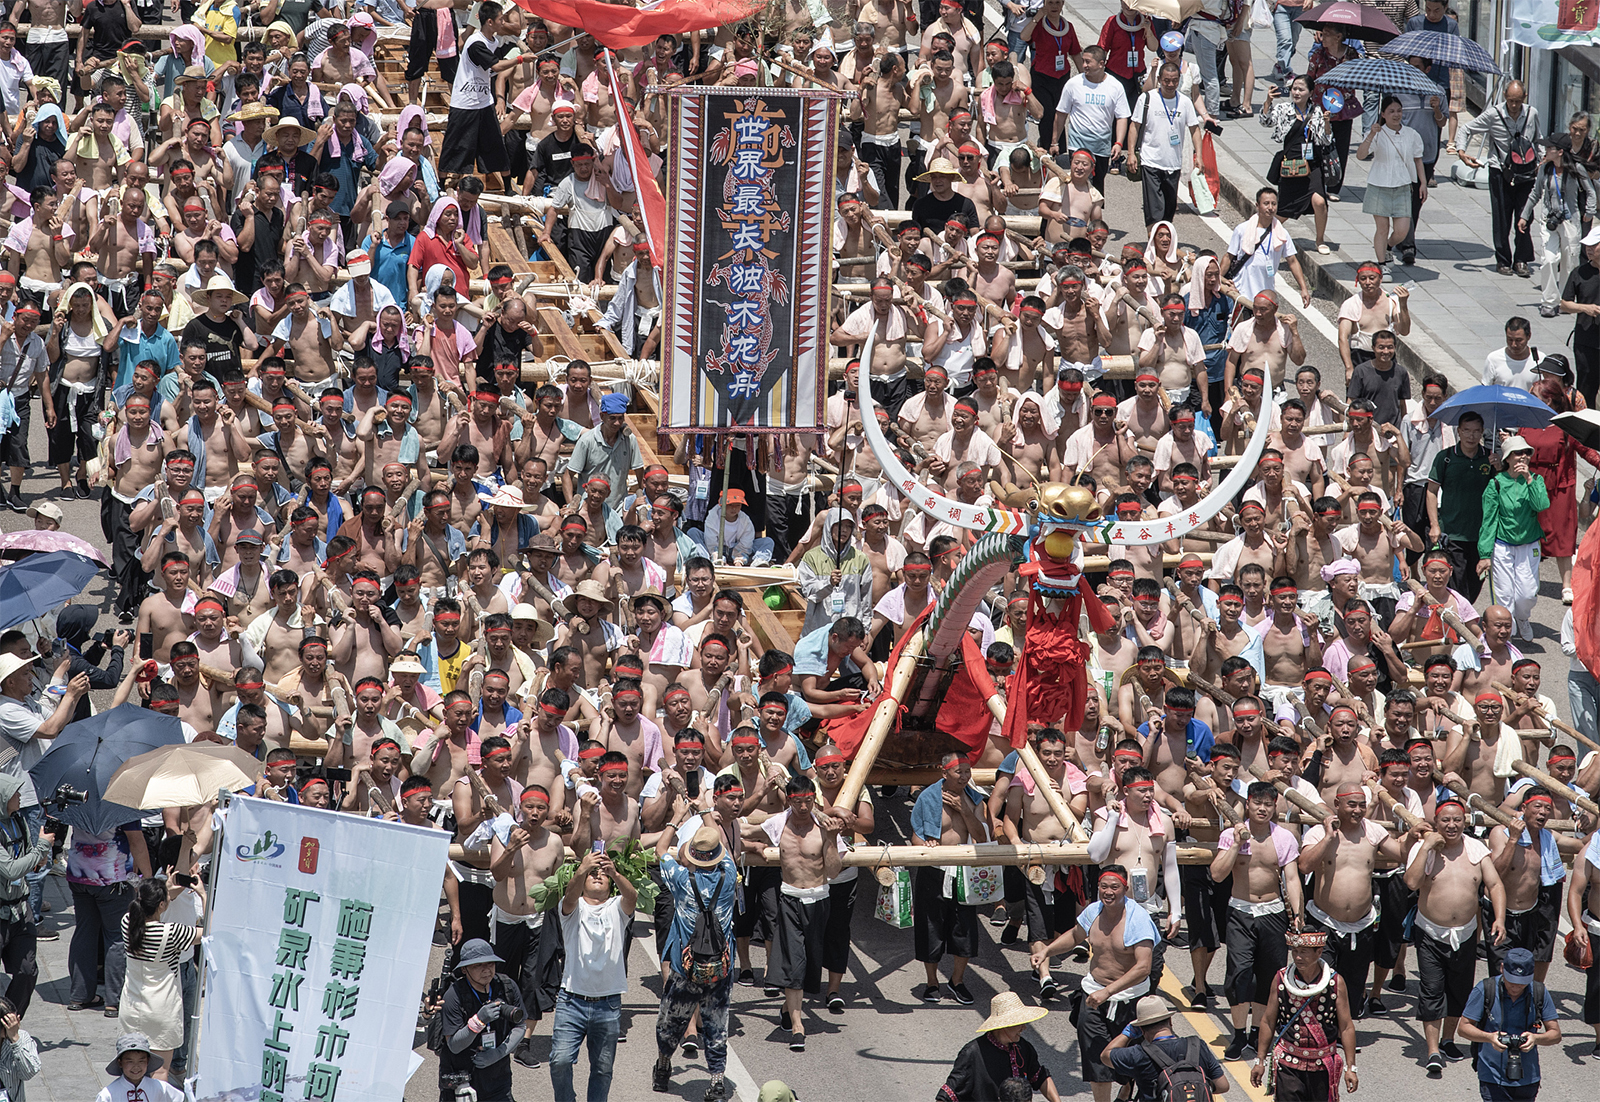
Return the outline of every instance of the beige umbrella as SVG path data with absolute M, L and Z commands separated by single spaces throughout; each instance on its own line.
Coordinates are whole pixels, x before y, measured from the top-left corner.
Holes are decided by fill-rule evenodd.
M 263 766 L 255 757 L 231 744 L 198 742 L 165 746 L 129 759 L 113 775 L 103 798 L 123 806 L 144 810 L 194 806 L 213 800 L 222 788 L 238 790 L 253 784 L 260 777 Z
M 1127 0 L 1127 8 L 1159 18 L 1166 18 L 1176 23 L 1188 18 L 1200 9 L 1200 0 Z

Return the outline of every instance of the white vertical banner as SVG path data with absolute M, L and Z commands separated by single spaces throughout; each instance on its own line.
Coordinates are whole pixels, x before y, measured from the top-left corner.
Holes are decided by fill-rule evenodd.
M 412 1051 L 419 1000 L 423 990 L 450 837 L 445 832 L 253 798 L 235 798 L 227 811 L 222 851 L 214 857 L 213 904 L 204 941 L 206 972 L 195 1097 L 202 1101 L 244 1097 L 266 1102 L 396 1102 L 419 1061 Z

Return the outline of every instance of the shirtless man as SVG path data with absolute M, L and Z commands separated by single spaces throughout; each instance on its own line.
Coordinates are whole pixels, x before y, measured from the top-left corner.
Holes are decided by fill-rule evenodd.
M 515 459 L 510 441 L 510 423 L 501 413 L 499 388 L 491 382 L 481 382 L 471 396 L 470 409 L 447 422 L 437 450 L 442 454 L 452 453 L 452 467 L 454 463 L 453 451 L 459 443 L 471 444 L 478 453 L 475 476 L 486 481 L 498 470 L 515 471 Z
M 1136 902 L 1130 901 L 1129 868 L 1116 862 L 1099 865 L 1096 900 L 1081 911 L 1073 928 L 1029 956 L 1035 969 L 1047 964 L 1052 955 L 1069 952 L 1086 943 L 1090 952 L 1089 967 L 1081 981 L 1083 1003 L 1077 1028 L 1079 1049 L 1085 1054 L 1083 1076 L 1090 1081 L 1094 1102 L 1111 1102 L 1115 1086 L 1114 1071 L 1097 1056 L 1133 1017 L 1136 1001 L 1151 989 L 1155 945 L 1161 936 L 1152 920 Z
M 170 653 L 172 684 L 178 693 L 179 717 L 197 730 L 213 730 L 226 709 L 226 699 L 232 688 L 232 684 L 219 685 L 203 677 L 200 672 L 201 656 L 196 643 L 186 640 L 173 643 Z M 208 602 L 206 598 L 196 604 L 197 611 Z M 221 609 L 217 602 L 210 600 L 209 605 Z
M 1059 462 L 1063 479 L 1075 478 L 1085 470 L 1092 475 L 1103 493 L 1111 494 L 1126 488 L 1124 465 L 1137 451 L 1130 430 L 1119 418 L 1117 398 L 1108 393 L 1096 393 L 1090 404 L 1091 423 L 1081 428 L 1066 441 L 1061 450 Z
M 187 430 L 198 435 L 204 443 L 205 466 L 203 476 L 195 478 L 195 483 L 205 488 L 208 501 L 213 501 L 224 492 L 229 483 L 239 472 L 240 465 L 248 461 L 251 449 L 232 408 L 220 405 L 217 387 L 210 379 L 203 377 L 191 385 L 189 395 L 191 414 Z
M 389 575 L 398 563 L 400 552 L 390 534 L 392 522 L 388 516 L 387 496 L 381 486 L 371 484 L 361 493 L 359 514 L 344 521 L 336 533 L 350 539 L 356 544 L 351 554 L 343 560 L 343 569 L 352 573 L 359 569 L 366 569 L 380 578 Z
M 1029 789 L 1023 782 L 1012 780 L 1005 794 L 1004 814 L 999 823 L 999 839 L 1016 845 L 1070 841 L 1067 828 L 1056 816 L 1049 801 L 1036 784 Z M 1074 901 L 1069 894 L 1054 887 L 1059 866 L 1046 866 L 1044 884 L 1027 883 L 1028 938 L 1031 952 L 1041 953 L 1047 944 L 1072 928 L 1075 917 Z M 1041 732 L 1035 746 L 1053 790 L 1066 802 L 1075 820 L 1081 821 L 1089 808 L 1084 772 L 1067 760 L 1066 738 L 1060 730 L 1049 728 Z M 1040 998 L 1048 1001 L 1058 990 L 1047 959 L 1036 967 Z
M 22 289 L 37 301 L 42 301 L 47 292 L 61 289 L 61 271 L 70 265 L 74 232 L 60 206 L 59 197 L 49 187 L 36 187 L 32 196 L 34 209 L 31 217 L 14 222 L 5 242 L 8 269 L 19 278 Z
M 182 609 L 187 600 L 190 575 L 190 559 L 181 551 L 170 551 L 161 556 L 157 578 L 162 587 L 159 591 L 143 599 L 139 607 L 136 628 L 140 646 L 140 658 L 169 662 L 172 645 L 186 639 L 192 629 L 190 616 Z
M 573 829 L 570 844 L 575 852 L 587 852 L 594 842 L 602 842 L 608 847 L 613 843 L 639 838 L 641 834 L 640 805 L 637 796 L 628 793 L 633 768 L 627 753 L 609 749 L 599 760 L 598 775 L 599 789 L 587 789 L 580 794 L 574 809 Z
M 277 356 L 288 356 L 293 364 L 294 378 L 304 385 L 323 384 L 335 374 L 335 352 L 343 348 L 344 337 L 334 322 L 331 308 L 314 306 L 306 286 L 299 282 L 288 284 L 286 296 L 289 313 L 273 331 L 270 353 Z
M 1510 610 L 1501 605 L 1490 605 L 1481 616 L 1483 633 L 1477 645 L 1464 643 L 1451 654 L 1457 668 L 1451 688 L 1470 699 L 1491 688 L 1494 681 L 1509 682 L 1513 664 L 1523 655 L 1511 642 L 1514 624 Z
M 355 779 L 347 788 L 339 810 L 371 817 L 380 816 L 391 821 L 398 821 L 403 779 L 401 775 L 402 752 L 400 745 L 392 738 L 380 735 L 371 739 L 367 758 L 356 771 Z M 372 794 L 374 788 L 379 795 L 375 801 Z M 386 812 L 382 809 L 386 805 L 392 809 Z M 343 746 L 342 739 L 335 744 Z M 358 701 L 362 694 L 358 690 Z
M 1305 906 L 1309 925 L 1328 931 L 1327 957 L 1355 1001 L 1367 987 L 1367 974 L 1375 954 L 1380 912 L 1373 904 L 1373 874 L 1379 861 L 1402 863 L 1411 844 L 1421 837 L 1421 829 L 1400 837 L 1392 836 L 1381 823 L 1368 817 L 1367 790 L 1358 779 L 1341 781 L 1330 803 L 1334 810 L 1323 823 L 1307 828 L 1302 837 L 1298 867 L 1314 873 L 1313 897 Z M 1361 1017 L 1359 1002 L 1353 1010 Z
M 1202 342 L 1194 330 L 1186 327 L 1187 309 L 1183 295 L 1168 292 L 1160 298 L 1161 323 L 1158 327 L 1146 330 L 1139 340 L 1138 361 L 1140 369 L 1157 371 L 1159 384 L 1172 408 L 1188 405 L 1191 394 L 1198 390 L 1200 412 L 1209 417 L 1212 411 L 1206 377 L 1206 355 Z
M 612 715 L 605 718 L 597 738 L 611 751 L 620 753 L 629 767 L 625 787 L 634 798 L 642 790 L 647 774 L 661 769 L 664 750 L 659 727 L 641 712 L 642 691 L 639 680 L 619 677 L 613 684 Z
M 1128 891 L 1153 918 L 1159 913 L 1164 898 L 1168 913 L 1163 932 L 1174 933 L 1182 917 L 1181 892 L 1173 821 L 1156 800 L 1154 775 L 1140 765 L 1133 765 L 1123 770 L 1121 778 L 1121 802 L 1111 798 L 1094 814 L 1095 829 L 1090 845 L 1091 860 L 1102 864 L 1111 860 L 1130 869 Z
M 127 189 L 119 205 L 108 202 L 88 243 L 96 255 L 100 278 L 107 285 L 112 307 L 119 317 L 131 314 L 140 289 L 149 284 L 153 271 L 156 245 L 154 235 L 143 219 L 146 207 L 146 197 L 143 191 Z M 130 276 L 141 282 L 130 284 Z
M 1321 665 L 1325 641 L 1331 637 L 1331 629 L 1324 627 L 1314 615 L 1298 610 L 1298 592 L 1291 579 L 1281 576 L 1274 579 L 1271 590 L 1272 618 L 1261 633 L 1263 660 L 1266 672 L 1263 694 L 1275 704 L 1291 697 L 1302 684 L 1307 670 Z
M 1564 870 L 1553 877 L 1545 871 L 1563 860 L 1564 855 L 1581 852 L 1580 840 L 1559 837 L 1545 826 L 1555 815 L 1553 794 L 1540 784 L 1528 788 L 1521 797 L 1520 817 L 1526 828 L 1513 838 L 1505 825 L 1497 825 L 1490 831 L 1488 842 L 1494 867 L 1502 882 L 1505 895 L 1506 946 L 1489 946 L 1489 971 L 1497 974 L 1506 949 L 1512 946 L 1526 947 L 1534 953 L 1536 979 L 1544 983 L 1557 937 L 1561 905 L 1567 888 Z
M 1144 451 L 1153 452 L 1158 442 L 1171 428 L 1165 401 L 1162 395 L 1162 383 L 1159 375 L 1142 365 L 1134 381 L 1134 396 L 1123 401 L 1118 407 L 1118 417 L 1127 427 L 1135 442 Z
M 837 835 L 843 824 L 837 817 L 815 812 L 816 792 L 812 782 L 805 777 L 791 777 L 786 788 L 787 809 L 757 828 L 779 848 L 780 885 L 775 944 L 769 949 L 766 985 L 784 990 L 784 1019 L 792 1024 L 791 1050 L 804 1051 L 805 1038 L 801 1004 L 803 992 L 819 993 L 831 903 L 829 883 L 841 870 Z
M 944 874 L 934 866 L 913 871 L 913 893 L 917 905 L 914 956 L 923 963 L 927 982 L 920 995 L 926 1003 L 941 999 L 938 965 L 947 950 L 954 957 L 950 983 L 952 994 L 958 1002 L 966 1003 L 969 999 L 964 982 L 967 963 L 979 950 L 979 931 L 976 907 L 956 902 L 943 894 Z M 987 827 L 982 814 L 981 794 L 970 784 L 971 770 L 964 756 L 947 752 L 940 758 L 941 781 L 922 790 L 913 811 L 913 834 L 916 844 L 931 847 L 966 844 L 987 839 Z
M 1480 926 L 1480 895 L 1488 895 L 1494 916 L 1488 933 L 1494 946 L 1506 942 L 1506 892 L 1487 845 L 1465 834 L 1466 810 L 1461 800 L 1453 796 L 1438 803 L 1431 828 L 1410 847 L 1404 877 L 1407 888 L 1419 892 L 1413 937 L 1421 985 L 1419 1015 L 1423 1023 L 1427 1049 L 1426 1066 L 1429 1079 L 1442 1079 L 1445 1059 L 1443 1046 L 1453 1060 L 1464 1057 L 1453 1039 L 1473 983 Z
M 1473 793 L 1497 807 L 1504 799 L 1508 775 L 1515 775 L 1508 762 L 1521 759 L 1521 740 L 1514 729 L 1504 724 L 1505 704 L 1500 692 L 1486 689 L 1471 699 L 1475 718 L 1450 729 L 1441 765 L 1447 786 L 1466 800 Z
M 1070 155 L 1068 171 L 1063 172 L 1051 155 L 1034 147 L 1039 156 L 1041 166 L 1051 173 L 1052 179 L 1045 182 L 1039 201 L 1044 239 L 1049 242 L 1060 242 L 1088 236 L 1092 224 L 1102 218 L 1104 209 L 1104 196 L 1092 183 L 1095 164 L 1094 156 L 1085 150 L 1076 150 Z
M 857 346 L 866 338 L 869 325 L 875 326 L 870 373 L 873 382 L 885 385 L 903 382 L 907 355 L 906 346 L 913 335 L 919 335 L 924 329 L 905 307 L 893 302 L 895 291 L 892 281 L 886 277 L 875 277 L 871 285 L 871 301 L 851 312 L 830 337 L 830 343 Z M 887 389 L 881 400 L 894 407 L 888 411 L 892 417 L 897 414 L 901 401 L 892 401 Z M 903 384 L 899 389 L 903 398 Z
M 955 58 L 949 51 L 939 50 L 922 59 L 910 75 L 909 102 L 918 115 L 919 133 L 907 172 L 908 179 L 919 175 L 938 155 L 935 151 L 938 135 L 948 129 L 952 113 L 968 106 L 970 93 L 966 85 L 955 73 Z M 913 185 L 912 198 L 926 194 L 927 184 L 922 182 Z
M 1258 1024 L 1277 973 L 1286 963 L 1285 932 L 1302 911 L 1302 889 L 1298 867 L 1299 845 L 1292 834 L 1277 824 L 1278 790 L 1268 782 L 1256 781 L 1246 789 L 1247 821 L 1222 834 L 1209 872 L 1215 882 L 1231 876 L 1233 885 L 1227 929 L 1228 967 L 1225 981 L 1234 1033 L 1224 1058 L 1237 1061 L 1252 1044 L 1247 1020 L 1252 1011 Z
M 331 653 L 336 669 L 352 683 L 368 677 L 385 677 L 389 659 L 400 651 L 403 645 L 397 615 L 379 601 L 381 586 L 378 577 L 369 570 L 353 574 L 350 613 L 341 623 L 332 628 Z
M 443 722 L 426 734 L 418 744 L 409 763 L 410 771 L 415 775 L 424 775 L 434 784 L 436 792 L 454 792 L 456 784 L 470 767 L 468 754 L 469 728 L 477 710 L 471 696 L 461 689 L 446 694 L 442 702 L 444 713 Z
M 204 496 L 200 490 L 192 488 L 181 493 L 173 516 L 163 521 L 151 535 L 142 553 L 141 568 L 153 574 L 168 552 L 177 551 L 185 556 L 190 566 L 190 578 L 199 590 L 208 586 L 212 573 L 212 563 L 216 556 L 215 546 L 201 525 L 205 510 Z
M 542 785 L 535 785 L 523 788 L 519 795 L 518 822 L 503 843 L 497 832 L 490 839 L 489 871 L 494 878 L 492 920 L 495 950 L 505 960 L 508 973 L 518 983 L 524 1006 L 538 1006 L 542 980 L 537 970 L 538 948 L 546 913 L 536 909 L 528 893 L 555 872 L 564 858 L 562 837 L 544 825 L 551 816 L 551 792 Z M 601 857 L 585 852 L 584 860 L 591 868 Z M 532 1059 L 519 1051 L 519 1061 Z
M 1319 789 L 1323 802 L 1333 807 L 1335 795 L 1342 785 L 1352 784 L 1360 785 L 1369 773 L 1376 773 L 1378 768 L 1377 753 L 1364 741 L 1357 741 L 1357 735 L 1361 727 L 1356 708 L 1349 703 L 1339 703 L 1328 715 L 1326 726 L 1329 738 L 1324 742 L 1321 778 Z
M 1253 324 L 1236 326 L 1229 340 L 1229 350 L 1224 372 L 1224 393 L 1229 393 L 1245 369 L 1254 368 L 1261 370 L 1265 379 L 1269 379 L 1274 394 L 1283 387 L 1287 362 L 1292 361 L 1297 367 L 1306 361 L 1306 353 L 1294 315 L 1279 312 L 1279 301 L 1275 291 L 1265 290 L 1257 294 L 1251 304 Z

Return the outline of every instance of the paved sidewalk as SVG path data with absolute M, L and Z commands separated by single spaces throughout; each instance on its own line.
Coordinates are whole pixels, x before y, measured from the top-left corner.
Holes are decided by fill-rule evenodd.
M 1478 383 L 1485 355 L 1503 345 L 1504 320 L 1518 314 L 1532 321 L 1534 346 L 1548 352 L 1564 348 L 1574 325 L 1570 316 L 1547 319 L 1538 317 L 1539 294 L 1534 280 L 1495 275 L 1487 191 L 1458 185 L 1448 178 L 1456 159 L 1441 150 L 1435 182 L 1419 222 L 1417 264 L 1401 268 L 1400 280 L 1416 284 L 1411 296 L 1412 335 L 1402 340 L 1401 358 L 1415 374 L 1425 366 L 1448 370 L 1459 386 L 1468 373 Z M 1358 122 L 1342 202 L 1330 204 L 1326 241 L 1335 251 L 1326 257 L 1315 252 L 1311 214 L 1289 224 L 1318 296 L 1331 314 L 1354 289 L 1355 264 L 1372 258 L 1373 220 L 1360 210 L 1368 166 L 1352 158 L 1361 138 Z M 1224 134 L 1215 140 L 1224 196 L 1218 213 L 1233 225 L 1241 219 L 1228 210 L 1248 210 L 1277 148 L 1270 142 L 1270 131 L 1254 119 L 1223 121 Z M 1118 5 L 1108 0 L 1069 0 L 1068 10 L 1084 45 L 1096 41 L 1104 21 L 1118 11 Z M 1276 42 L 1271 28 L 1256 28 L 1252 40 L 1257 78 L 1253 103 L 1258 115 L 1264 102 Z M 1313 36 L 1304 32 L 1293 67 L 1303 73 Z M 1126 180 L 1116 180 L 1109 187 L 1130 187 Z M 1462 129 L 1471 116 L 1462 115 Z

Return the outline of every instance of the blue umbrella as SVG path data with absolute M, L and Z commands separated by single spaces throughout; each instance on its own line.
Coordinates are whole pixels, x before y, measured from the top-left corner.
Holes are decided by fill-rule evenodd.
M 1382 45 L 1381 52 L 1399 58 L 1422 57 L 1441 65 L 1465 71 L 1499 75 L 1502 70 L 1495 64 L 1487 50 L 1473 40 L 1454 34 L 1423 30 L 1406 32 Z
M 1317 83 L 1380 93 L 1408 92 L 1426 97 L 1435 96 L 1448 97 L 1448 92 L 1428 78 L 1426 73 L 1406 63 L 1378 57 L 1366 57 L 1343 62 L 1321 76 Z
M 1528 392 L 1515 387 L 1492 385 L 1478 385 L 1460 391 L 1439 406 L 1433 415 L 1445 424 L 1456 425 L 1463 414 L 1471 411 L 1479 413 L 1484 418 L 1487 440 L 1493 442 L 1496 430 L 1548 426 L 1556 411 Z
M 109 711 L 66 725 L 41 759 L 28 771 L 36 792 L 51 813 L 72 826 L 100 836 L 143 817 L 140 810 L 105 802 L 100 798 L 117 769 L 128 760 L 152 749 L 185 742 L 180 719 L 130 704 L 124 704 Z M 63 785 L 87 796 L 82 802 L 61 802 L 56 798 Z
M 58 551 L 35 555 L 0 569 L 0 630 L 10 628 L 54 610 L 79 594 L 100 573 L 101 565 L 84 556 L 70 551 Z

